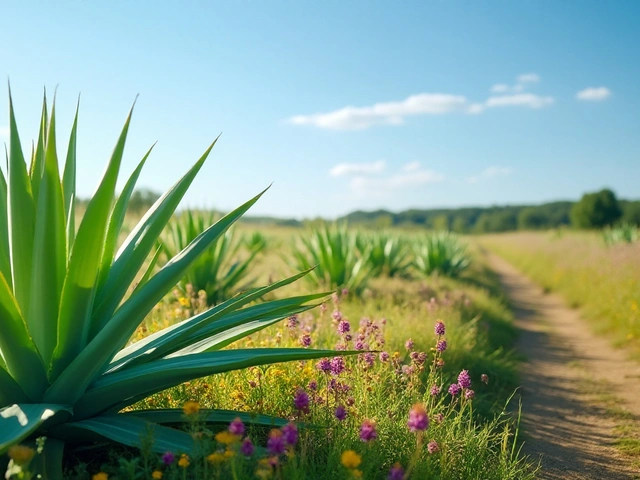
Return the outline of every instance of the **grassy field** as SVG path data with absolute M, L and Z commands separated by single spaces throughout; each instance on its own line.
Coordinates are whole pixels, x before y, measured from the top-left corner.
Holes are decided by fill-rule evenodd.
M 520 233 L 480 236 L 479 243 L 504 257 L 549 291 L 555 291 L 561 294 L 572 307 L 580 307 L 596 332 L 608 335 L 618 345 L 628 347 L 634 357 L 640 359 L 640 263 L 640 242 L 607 246 L 599 233 Z
M 152 432 L 142 442 L 143 450 L 119 448 L 80 450 L 67 460 L 68 479 L 193 478 L 258 478 L 317 479 L 361 478 L 521 479 L 534 478 L 535 467 L 519 455 L 517 444 L 517 405 L 506 406 L 517 385 L 517 364 L 511 351 L 515 335 L 510 313 L 500 295 L 496 281 L 475 252 L 470 268 L 457 280 L 439 274 L 421 280 L 410 274 L 407 278 L 375 277 L 360 295 L 344 291 L 321 306 L 252 335 L 227 348 L 300 347 L 361 350 L 357 355 L 344 357 L 344 361 L 329 358 L 325 372 L 322 361 L 295 362 L 243 369 L 193 381 L 152 396 L 130 409 L 185 408 L 182 420 L 199 442 L 198 454 L 182 458 L 179 452 L 159 456 L 143 446 L 154 441 Z M 297 423 L 296 439 L 279 453 L 273 447 L 280 435 L 292 435 L 290 426 L 277 430 L 247 425 L 244 440 L 206 427 L 198 412 L 206 408 L 229 409 L 279 417 Z M 203 296 L 188 288 L 186 292 L 177 290 L 157 305 L 138 330 L 132 340 L 138 340 L 207 308 Z M 266 232 L 270 248 L 256 259 L 252 275 L 262 282 L 294 273 L 288 258 L 290 247 L 303 230 L 273 229 Z M 454 395 L 447 391 L 464 369 L 469 371 L 471 386 Z M 411 431 L 407 421 L 420 415 L 422 407 L 428 419 L 428 428 Z M 314 288 L 302 280 L 286 290 L 288 295 L 308 293 Z M 250 456 L 242 455 L 249 438 L 256 451 Z M 446 333 L 438 336 L 434 329 L 437 322 L 443 322 Z M 446 339 L 446 349 L 437 349 L 438 342 Z

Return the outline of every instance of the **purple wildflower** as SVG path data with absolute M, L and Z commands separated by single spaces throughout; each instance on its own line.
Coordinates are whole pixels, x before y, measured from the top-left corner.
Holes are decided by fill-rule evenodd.
M 440 336 L 445 335 L 445 324 L 441 321 L 437 321 L 434 329 L 436 335 Z
M 292 329 L 294 329 L 298 327 L 300 323 L 298 318 L 297 315 L 293 315 L 288 318 L 286 324 L 287 328 Z
M 345 288 L 343 288 L 341 292 L 342 297 L 343 296 L 347 296 L 349 293 L 349 289 Z
M 339 421 L 343 421 L 346 419 L 347 413 L 346 409 L 343 405 L 339 405 L 336 409 L 335 412 L 335 416 Z
M 255 449 L 253 444 L 250 438 L 248 438 L 248 437 L 244 439 L 240 448 L 240 451 L 244 456 L 249 457 L 254 453 Z
M 402 368 L 402 373 L 408 376 L 412 375 L 415 371 L 415 370 L 414 366 L 410 365 L 403 365 Z
M 341 320 L 338 325 L 337 328 L 339 334 L 343 335 L 351 331 L 351 327 L 349 322 L 345 320 Z
M 324 373 L 329 373 L 331 370 L 331 361 L 327 358 L 323 358 L 316 364 L 316 368 Z
M 451 384 L 448 390 L 449 393 L 453 396 L 455 396 L 459 394 L 461 390 L 461 389 L 460 385 L 456 384 Z
M 298 389 L 295 395 L 294 400 L 294 405 L 296 409 L 302 412 L 307 413 L 309 409 L 309 404 L 310 400 L 308 395 L 303 389 Z
M 447 341 L 445 340 L 439 340 L 436 345 L 436 350 L 439 352 L 444 352 L 447 348 Z
M 377 434 L 375 424 L 372 420 L 365 419 L 361 425 L 360 434 L 360 438 L 363 442 L 367 442 L 377 439 Z
M 294 446 L 298 440 L 298 432 L 297 428 L 295 424 L 290 422 L 282 428 L 282 432 L 284 439 L 285 443 L 290 446 Z
M 166 465 L 172 465 L 175 460 L 175 454 L 170 451 L 166 451 L 162 456 L 162 462 Z
M 308 384 L 308 389 L 312 391 L 316 391 L 318 387 L 317 381 L 315 380 L 310 380 Z
M 429 425 L 429 419 L 423 404 L 418 403 L 413 406 L 409 413 L 409 419 L 407 424 L 411 432 L 423 431 L 427 429 Z
M 428 443 L 427 448 L 429 454 L 433 454 L 439 451 L 439 447 L 438 443 L 434 440 L 433 440 Z
M 343 318 L 342 313 L 338 310 L 334 310 L 333 314 L 332 312 L 332 318 L 335 320 L 333 321 L 340 322 Z
M 469 389 L 465 390 L 465 398 L 468 400 L 470 400 L 474 398 L 475 397 L 475 393 L 473 390 Z
M 241 420 L 240 418 L 235 418 L 230 424 L 228 428 L 229 432 L 235 435 L 242 436 L 244 435 L 245 431 L 245 426 Z
M 344 358 L 340 356 L 336 356 L 331 360 L 330 365 L 331 369 L 331 373 L 336 376 L 341 374 L 345 369 L 346 368 Z
M 462 370 L 458 377 L 458 383 L 461 387 L 466 388 L 470 388 L 471 384 L 471 379 L 469 375 L 468 370 Z
M 413 350 L 414 346 L 414 343 L 412 339 L 410 338 L 406 340 L 405 344 L 405 348 L 409 351 Z
M 381 362 L 386 362 L 388 361 L 390 356 L 388 352 L 384 351 L 382 352 L 380 352 L 379 357 Z
M 387 480 L 403 480 L 405 472 L 401 465 L 399 463 L 395 463 L 391 468 L 387 477 Z
M 285 441 L 284 436 L 282 431 L 278 429 L 274 429 L 269 433 L 269 437 L 267 441 L 267 450 L 273 455 L 282 455 L 285 451 Z
M 444 415 L 443 413 L 439 413 L 435 415 L 435 419 L 437 422 L 438 423 L 442 423 L 444 420 Z
M 430 390 L 430 394 L 433 396 L 436 396 L 440 394 L 441 392 L 441 387 L 437 385 L 433 385 Z
M 364 345 L 363 341 L 359 340 L 357 340 L 354 345 L 355 350 L 363 350 L 365 349 L 365 345 Z
M 353 337 L 352 336 L 351 334 L 346 334 L 344 337 L 345 341 L 349 342 L 350 341 L 351 341 Z
M 311 336 L 308 334 L 303 334 L 300 339 L 300 344 L 304 347 L 309 347 L 311 344 Z

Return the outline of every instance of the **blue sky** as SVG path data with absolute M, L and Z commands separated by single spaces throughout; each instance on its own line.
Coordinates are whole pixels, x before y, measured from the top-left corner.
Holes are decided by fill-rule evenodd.
M 274 181 L 273 186 L 251 212 L 281 216 L 336 216 L 356 209 L 428 207 L 525 203 L 576 198 L 584 192 L 609 186 L 624 198 L 640 198 L 640 29 L 640 1 L 554 1 L 293 1 L 163 2 L 115 0 L 111 1 L 5 2 L 0 20 L 0 74 L 10 78 L 23 143 L 36 135 L 43 85 L 52 93 L 56 86 L 60 136 L 70 128 L 77 95 L 81 92 L 78 191 L 83 197 L 93 193 L 133 99 L 139 93 L 123 169 L 130 172 L 152 142 L 159 141 L 139 183 L 159 191 L 169 188 L 221 131 L 222 136 L 187 197 L 186 205 L 231 209 Z M 6 141 L 7 113 L 0 118 L 0 141 Z M 7 94 L 0 96 L 0 111 L 8 112 Z M 67 140 L 59 138 L 62 156 Z

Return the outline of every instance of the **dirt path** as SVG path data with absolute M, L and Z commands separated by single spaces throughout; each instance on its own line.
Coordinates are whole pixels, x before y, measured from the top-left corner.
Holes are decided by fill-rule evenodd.
M 610 480 L 640 478 L 640 470 L 632 467 L 628 459 L 620 455 L 613 446 L 616 426 L 638 424 L 640 420 L 640 365 L 627 361 L 623 353 L 612 348 L 607 340 L 593 335 L 576 310 L 568 309 L 558 296 L 545 293 L 501 258 L 488 253 L 489 266 L 498 274 L 513 307 L 517 325 L 521 332 L 518 347 L 526 359 L 522 371 L 523 424 L 525 432 L 524 452 L 535 458 L 541 458 L 543 479 L 595 479 Z M 609 399 L 616 398 L 614 409 L 618 416 L 612 415 L 611 403 L 603 405 L 590 386 L 596 385 L 607 391 Z

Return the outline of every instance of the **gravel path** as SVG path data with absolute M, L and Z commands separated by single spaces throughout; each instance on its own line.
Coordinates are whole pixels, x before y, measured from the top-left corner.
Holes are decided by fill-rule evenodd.
M 558 296 L 545 293 L 505 261 L 492 254 L 488 254 L 489 265 L 498 275 L 514 310 L 517 326 L 521 331 L 518 347 L 526 359 L 522 369 L 523 426 L 525 431 L 524 452 L 535 458 L 541 458 L 542 471 L 539 479 L 585 479 L 620 480 L 640 478 L 640 470 L 633 468 L 627 458 L 620 455 L 613 446 L 615 440 L 614 429 L 622 423 L 631 424 L 640 422 L 640 365 L 627 360 L 622 352 L 612 348 L 607 340 L 593 335 L 577 311 L 568 308 Z M 603 385 L 616 400 L 616 412 L 624 412 L 625 420 L 611 416 L 610 408 L 595 398 L 596 394 L 584 385 Z

